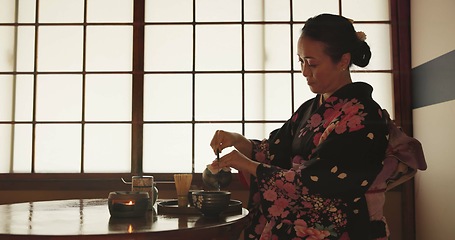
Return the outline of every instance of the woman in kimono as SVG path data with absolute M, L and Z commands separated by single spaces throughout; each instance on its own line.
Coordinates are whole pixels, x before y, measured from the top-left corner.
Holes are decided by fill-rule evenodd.
M 365 193 L 381 169 L 387 143 L 387 127 L 380 107 L 372 98 L 372 86 L 361 82 L 352 83 L 349 68 L 352 64 L 365 68 L 371 57 L 370 49 L 363 33 L 356 33 L 350 20 L 337 15 L 323 14 L 309 19 L 303 28 L 298 43 L 298 53 L 302 73 L 315 97 L 303 103 L 282 127 L 270 133 L 269 138 L 261 141 L 246 139 L 242 134 L 217 130 L 211 142 L 212 149 L 216 152 L 232 146 L 236 149 L 225 155 L 219 160 L 212 163 L 213 168 L 233 167 L 245 175 L 252 176 L 247 178 L 250 186 L 249 209 L 252 222 L 245 230 L 244 239 L 372 239 L 378 237 L 371 231 Z

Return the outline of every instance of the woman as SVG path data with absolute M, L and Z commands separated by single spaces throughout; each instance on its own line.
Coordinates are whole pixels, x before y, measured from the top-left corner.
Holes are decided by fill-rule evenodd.
M 352 63 L 364 68 L 369 62 L 371 53 L 363 35 L 356 33 L 352 24 L 348 19 L 337 15 L 323 14 L 309 19 L 302 30 L 298 43 L 298 54 L 301 65 L 301 70 L 312 92 L 317 93 L 316 97 L 305 102 L 299 108 L 281 128 L 271 132 L 269 138 L 261 141 L 247 139 L 240 134 L 217 130 L 211 142 L 214 153 L 232 145 L 236 149 L 225 155 L 218 161 L 212 162 L 212 167 L 232 167 L 244 173 L 251 174 L 249 207 L 253 223 L 245 231 L 245 239 L 367 239 L 377 238 L 371 233 L 367 206 L 364 194 L 382 168 L 382 162 L 387 144 L 387 130 L 380 106 L 371 97 L 372 87 L 365 83 L 352 83 L 349 68 Z

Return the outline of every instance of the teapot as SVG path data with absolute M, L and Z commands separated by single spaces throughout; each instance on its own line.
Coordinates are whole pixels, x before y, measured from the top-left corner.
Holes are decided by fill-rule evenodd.
M 202 174 L 202 178 L 204 185 L 213 190 L 219 190 L 222 188 L 226 187 L 230 184 L 232 180 L 232 176 L 231 169 L 229 168 L 224 168 L 216 170 L 211 169 L 210 164 L 209 164 L 203 172 Z

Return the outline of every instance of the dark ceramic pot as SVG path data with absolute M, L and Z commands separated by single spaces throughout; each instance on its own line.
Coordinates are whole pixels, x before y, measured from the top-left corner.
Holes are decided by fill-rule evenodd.
M 202 175 L 202 179 L 204 184 L 211 190 L 218 190 L 222 188 L 226 187 L 231 183 L 232 179 L 232 175 L 231 171 L 220 170 L 217 174 L 213 174 L 207 167 L 203 172 Z
M 110 192 L 108 198 L 108 207 L 111 217 L 140 217 L 145 215 L 147 211 L 150 198 L 148 192 L 142 192 L 120 191 Z

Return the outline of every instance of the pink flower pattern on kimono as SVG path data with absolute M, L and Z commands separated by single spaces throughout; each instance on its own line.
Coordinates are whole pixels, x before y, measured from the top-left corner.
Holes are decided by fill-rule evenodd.
M 326 230 L 321 230 L 313 228 L 309 228 L 304 220 L 298 219 L 294 222 L 294 228 L 298 237 L 307 237 L 304 239 L 311 240 L 317 240 L 326 239 L 326 237 L 330 236 L 330 232 Z
M 284 182 L 281 180 L 277 180 L 275 183 L 277 188 L 282 189 L 284 188 Z
M 322 119 L 321 115 L 317 114 L 313 114 L 315 115 L 312 115 L 310 119 L 309 119 L 307 123 L 308 131 L 314 131 L 314 132 L 318 131 L 319 127 L 321 126 L 322 120 Z M 301 137 L 305 135 L 306 133 L 305 129 L 303 127 L 300 131 L 299 137 Z
M 284 208 L 289 206 L 289 200 L 285 199 L 287 198 L 280 197 L 282 198 L 278 198 L 274 203 L 277 207 L 281 208 L 285 209 Z
M 345 116 L 340 122 L 337 126 L 336 130 L 335 131 L 339 134 L 343 133 L 344 132 L 349 128 L 349 132 L 351 132 L 359 130 L 363 128 L 364 127 L 361 123 L 364 119 L 365 115 L 362 111 L 365 107 L 356 100 L 357 99 L 352 99 L 351 101 L 347 102 L 346 103 L 341 109 Z
M 283 190 L 285 190 L 289 195 L 290 196 L 294 195 L 296 191 L 295 186 L 293 183 L 285 183 L 283 186 Z
M 314 135 L 313 142 L 314 145 L 317 146 L 327 139 L 327 138 L 334 129 L 337 134 L 341 134 L 347 131 L 352 132 L 362 129 L 365 126 L 361 123 L 365 120 L 366 113 L 361 112 L 365 107 L 355 99 L 347 100 L 349 99 L 342 99 L 334 105 L 328 104 L 334 102 L 339 98 L 331 97 L 329 102 L 325 105 L 327 108 L 323 114 L 324 120 L 323 127 L 325 128 L 323 132 L 318 132 Z M 304 130 L 309 131 L 313 129 L 314 123 L 311 122 L 307 128 L 302 128 L 301 131 L 300 136 L 306 135 Z M 313 114 L 319 116 L 314 119 L 318 119 L 321 115 Z
M 318 125 L 319 127 L 322 121 L 322 117 L 318 114 L 313 114 L 315 115 L 312 115 L 309 121 L 309 123 L 310 129 L 314 129 L 318 127 Z
M 293 182 L 295 179 L 295 175 L 296 177 L 295 171 L 288 171 L 284 173 L 284 178 L 285 176 L 286 181 L 291 182 Z
M 269 214 L 274 217 L 278 217 L 285 218 L 289 213 L 289 211 L 284 211 L 284 208 L 278 205 L 272 205 L 272 206 L 268 208 Z
M 265 191 L 263 195 L 264 199 L 268 201 L 272 201 L 272 202 L 276 200 L 277 198 L 277 193 L 274 191 L 270 189 L 266 191 Z
M 347 131 L 349 127 L 349 132 L 351 132 L 359 130 L 363 128 L 364 126 L 360 123 L 363 121 L 364 117 L 365 116 L 359 115 L 355 115 L 348 118 L 343 118 L 337 125 L 335 129 L 335 131 L 337 134 L 341 134 Z
M 260 190 L 264 199 L 268 203 L 262 206 L 267 206 L 266 211 L 274 222 L 281 222 L 280 225 L 282 229 L 283 219 L 294 218 L 300 226 L 295 226 L 296 223 L 289 223 L 287 228 L 295 230 L 298 237 L 306 237 L 303 239 L 324 239 L 328 236 L 341 236 L 339 229 L 343 229 L 346 225 L 346 215 L 344 211 L 338 210 L 347 207 L 338 199 L 330 199 L 315 195 L 308 194 L 308 188 L 301 185 L 300 181 L 297 177 L 297 172 L 291 170 L 282 172 L 282 171 L 275 172 L 275 177 L 267 180 L 263 179 Z M 268 233 L 264 234 L 269 227 L 271 232 L 272 230 L 279 227 L 269 223 L 265 228 L 261 239 L 271 239 L 265 237 L 273 237 Z M 265 169 L 274 169 L 274 167 L 262 164 Z M 322 211 L 326 217 L 317 214 Z M 303 221 L 307 225 L 302 225 Z M 326 227 L 322 224 L 328 224 Z

